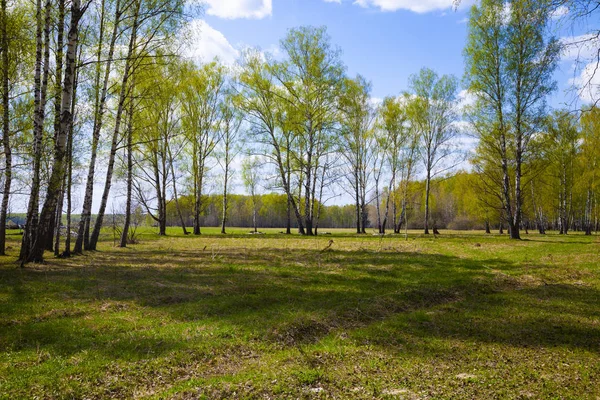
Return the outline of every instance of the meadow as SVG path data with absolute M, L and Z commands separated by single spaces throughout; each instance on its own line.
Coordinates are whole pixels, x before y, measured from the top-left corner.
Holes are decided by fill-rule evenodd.
M 574 233 L 567 236 L 528 234 L 520 241 L 510 241 L 506 235 L 444 231 L 438 236 L 424 236 L 413 230 L 407 236 L 356 235 L 339 229 L 314 238 L 280 234 L 278 230 L 267 230 L 265 235 L 248 235 L 248 229 L 232 229 L 228 236 L 208 227 L 200 237 L 182 235 L 178 229 L 170 228 L 165 238 L 148 229 L 141 234 L 139 243 L 123 249 L 114 247 L 112 233 L 104 233 L 98 251 L 66 259 L 47 257 L 47 262 L 19 268 L 16 262 L 20 235 L 8 235 L 9 255 L 0 259 L 0 399 L 36 398 L 55 399 L 143 398 L 147 399 L 230 398 L 477 399 L 506 398 L 599 399 L 600 392 L 600 237 Z

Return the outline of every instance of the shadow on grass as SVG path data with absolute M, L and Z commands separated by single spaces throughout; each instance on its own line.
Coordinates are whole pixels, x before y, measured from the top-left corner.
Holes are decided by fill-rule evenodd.
M 192 346 L 183 339 L 180 331 L 194 325 L 215 333 L 215 342 L 235 341 L 240 338 L 280 347 L 314 343 L 327 336 L 359 330 L 354 339 L 392 348 L 417 338 L 452 338 L 529 347 L 546 346 L 566 346 L 600 352 L 600 326 L 591 322 L 599 317 L 600 293 L 593 287 L 570 285 L 548 285 L 538 282 L 530 282 L 505 274 L 515 268 L 513 264 L 497 259 L 475 260 L 443 255 L 403 252 L 334 251 L 228 248 L 218 252 L 171 251 L 167 254 L 157 251 L 106 251 L 87 258 L 94 266 L 75 266 L 83 258 L 71 260 L 74 266 L 68 268 L 58 263 L 23 271 L 0 269 L 0 293 L 6 294 L 0 302 L 0 347 L 15 351 L 44 349 L 49 352 L 67 355 L 94 348 L 115 359 L 135 360 L 152 357 Z M 168 333 L 164 326 L 181 326 Z

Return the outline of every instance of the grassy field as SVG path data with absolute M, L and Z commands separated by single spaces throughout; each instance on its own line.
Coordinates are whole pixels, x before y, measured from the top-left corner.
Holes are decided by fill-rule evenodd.
M 600 399 L 600 237 L 527 234 L 523 241 L 510 241 L 506 236 L 445 232 L 436 238 L 411 233 L 407 241 L 401 236 L 357 236 L 340 230 L 318 237 L 285 236 L 272 229 L 264 235 L 247 235 L 248 229 L 231 230 L 234 234 L 219 236 L 216 230 L 206 229 L 202 237 L 183 236 L 175 229 L 164 239 L 147 230 L 139 243 L 126 249 L 114 248 L 112 234 L 107 233 L 98 251 L 69 259 L 48 259 L 47 264 L 18 269 L 15 262 L 20 236 L 10 236 L 10 255 L 0 259 L 0 398 L 318 398 L 489 399 L 493 398 Z

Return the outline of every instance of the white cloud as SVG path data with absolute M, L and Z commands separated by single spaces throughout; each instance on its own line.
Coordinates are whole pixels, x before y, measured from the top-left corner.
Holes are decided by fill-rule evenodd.
M 588 60 L 597 55 L 597 51 L 600 46 L 600 38 L 594 34 L 585 34 L 583 35 L 566 37 L 562 37 L 560 41 L 563 46 L 562 60 Z
M 232 46 L 224 35 L 219 31 L 214 29 L 204 21 L 199 19 L 191 22 L 188 26 L 187 36 L 189 37 L 188 42 L 184 47 L 183 54 L 198 63 L 208 62 L 213 60 L 216 57 L 225 64 L 231 65 L 235 62 L 239 55 L 239 51 Z
M 557 9 L 552 12 L 552 16 L 551 14 L 552 19 L 558 19 L 568 14 L 569 13 L 569 9 L 565 6 L 559 6 Z
M 353 3 L 365 8 L 376 8 L 384 12 L 391 12 L 399 10 L 407 10 L 419 13 L 425 13 L 438 10 L 444 10 L 452 8 L 456 3 L 452 0 L 355 0 Z M 460 3 L 460 7 L 465 7 L 473 4 L 474 0 L 462 0 Z M 334 1 L 332 0 L 324 0 L 327 1 Z
M 204 0 L 207 4 L 207 14 L 227 19 L 248 18 L 257 19 L 261 19 L 271 15 L 272 13 L 272 0 Z
M 578 89 L 579 96 L 581 100 L 587 103 L 593 103 L 600 100 L 600 64 L 596 62 L 590 62 L 581 71 L 580 75 L 568 81 Z
M 379 97 L 370 97 L 369 100 L 370 105 L 375 108 L 379 107 L 383 102 L 383 99 Z
M 574 77 L 569 80 L 569 84 L 573 85 L 577 89 L 580 99 L 586 102 L 597 102 L 600 98 L 600 64 L 597 60 L 598 52 L 600 45 L 600 38 L 593 34 L 578 35 L 580 36 L 565 37 L 561 38 L 563 48 L 562 61 L 571 61 Z
M 459 92 L 457 96 L 458 102 L 458 107 L 462 112 L 466 111 L 467 108 L 472 106 L 475 105 L 477 99 L 475 95 L 471 92 L 466 89 L 464 89 Z

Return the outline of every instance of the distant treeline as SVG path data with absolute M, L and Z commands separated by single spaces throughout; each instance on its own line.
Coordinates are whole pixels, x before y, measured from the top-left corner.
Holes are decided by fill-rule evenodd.
M 448 177 L 435 179 L 432 185 L 430 197 L 431 218 L 433 225 L 438 229 L 466 230 L 483 229 L 506 231 L 506 224 L 502 224 L 501 207 L 495 210 L 484 203 L 482 198 L 480 178 L 477 173 L 471 173 L 463 171 Z M 278 193 L 257 195 L 257 224 L 259 228 L 285 228 L 287 221 L 287 195 Z M 356 221 L 356 210 L 354 205 L 328 205 L 322 205 L 317 228 L 354 228 Z M 253 227 L 253 205 L 251 195 L 229 194 L 228 225 L 238 227 Z M 425 181 L 411 182 L 407 217 L 409 229 L 423 229 L 425 200 L 424 193 Z M 212 227 L 221 226 L 223 195 L 206 195 L 203 201 L 204 207 L 201 214 L 202 225 Z M 549 230 L 559 230 L 561 209 L 558 199 L 558 186 L 553 189 L 557 191 L 556 201 L 551 201 L 553 185 L 546 185 L 549 201 L 545 204 L 535 204 L 537 212 L 542 208 L 546 217 L 545 228 Z M 189 226 L 193 223 L 193 196 L 185 195 L 178 199 L 185 223 Z M 167 203 L 167 226 L 182 226 L 173 200 Z M 527 230 L 537 228 L 533 208 L 533 202 L 529 201 L 530 207 L 525 207 L 523 228 Z M 377 206 L 372 200 L 367 206 L 369 215 L 367 227 L 377 232 Z M 570 221 L 570 229 L 576 231 L 585 230 L 584 213 L 574 213 Z M 579 193 L 575 190 L 573 210 L 584 209 L 586 204 L 586 191 Z M 138 223 L 154 226 L 155 222 L 138 206 Z M 596 214 L 593 220 L 593 230 L 598 231 L 600 227 L 600 222 Z M 388 229 L 392 229 L 392 217 L 388 216 Z M 292 228 L 297 228 L 297 222 L 292 217 L 291 222 Z M 114 221 L 110 218 L 105 222 L 105 226 L 110 226 Z

